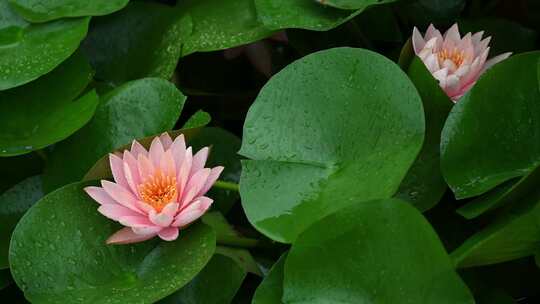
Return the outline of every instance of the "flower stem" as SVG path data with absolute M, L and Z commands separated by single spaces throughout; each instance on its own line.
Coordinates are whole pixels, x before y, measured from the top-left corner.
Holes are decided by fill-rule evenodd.
M 213 186 L 217 188 L 239 192 L 239 185 L 235 183 L 231 182 L 221 181 L 223 180 L 219 180 L 215 182 Z

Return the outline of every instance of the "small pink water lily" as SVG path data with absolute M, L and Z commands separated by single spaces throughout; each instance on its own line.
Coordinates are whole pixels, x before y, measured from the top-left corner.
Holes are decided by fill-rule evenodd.
M 205 195 L 218 178 L 224 168 L 220 166 L 211 169 L 204 167 L 210 150 L 204 147 L 193 156 L 191 147 L 186 148 L 186 144 L 183 135 L 178 136 L 173 142 L 169 134 L 165 133 L 152 141 L 149 151 L 136 141 L 133 142 L 130 150 L 125 150 L 122 155 L 109 154 L 111 169 L 115 182 L 101 180 L 102 187 L 88 187 L 84 189 L 90 196 L 100 204 L 98 211 L 105 216 L 120 223 L 126 227 L 113 234 L 107 241 L 108 244 L 125 244 L 139 242 L 158 236 L 162 239 L 168 241 L 175 240 L 179 234 L 179 230 L 188 225 L 203 215 L 214 201 Z
M 463 37 L 460 36 L 458 25 L 454 24 L 443 36 L 433 25 L 429 26 L 424 37 L 420 33 L 416 27 L 414 29 L 412 39 L 414 50 L 417 56 L 419 56 L 427 68 L 438 81 L 441 87 L 451 99 L 455 102 L 474 86 L 479 77 L 489 68 L 495 64 L 509 57 L 512 53 L 505 53 L 487 60 L 489 53 L 489 44 L 491 37 L 482 39 L 483 31 L 474 34 L 468 33 Z

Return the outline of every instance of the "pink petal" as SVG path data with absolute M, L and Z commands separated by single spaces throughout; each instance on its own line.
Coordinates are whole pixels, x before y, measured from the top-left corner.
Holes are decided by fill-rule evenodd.
M 124 187 L 128 189 L 129 185 L 124 174 L 123 165 L 123 159 L 113 154 L 109 154 L 109 160 L 110 166 L 115 182 Z
M 173 177 L 176 177 L 176 168 L 174 160 L 172 155 L 172 151 L 171 150 L 167 150 L 161 157 L 159 165 L 161 170 L 165 175 Z
M 472 35 L 472 41 L 475 48 L 476 48 L 482 39 L 482 37 L 484 33 L 484 31 L 480 31 Z
M 117 202 L 108 194 L 106 192 L 103 188 L 99 187 L 89 186 L 90 187 L 85 187 L 84 190 L 89 196 L 97 202 L 102 205 L 111 204 L 117 204 Z
M 130 227 L 152 227 L 156 226 L 145 216 L 137 215 L 133 216 L 127 215 L 118 219 L 118 220 L 122 225 Z
M 117 203 L 122 205 L 130 209 L 139 213 L 143 213 L 136 207 L 136 197 L 130 192 L 121 186 L 117 184 L 104 180 L 102 180 L 101 183 L 104 189 L 110 197 L 112 197 Z
M 224 169 L 225 168 L 221 166 L 217 166 L 217 167 L 212 168 L 210 174 L 207 179 L 206 183 L 197 195 L 198 196 L 200 196 L 206 194 L 217 180 Z
M 159 167 L 161 156 L 162 156 L 164 152 L 164 148 L 159 137 L 155 137 L 157 138 L 154 138 L 151 144 L 149 152 L 150 158 L 150 159 L 155 167 Z
M 419 31 L 415 26 L 413 29 L 412 41 L 414 52 L 418 55 L 421 52 L 424 47 L 426 43 L 426 42 Z
M 176 167 L 176 172 L 179 172 L 180 167 L 184 158 L 186 151 L 186 146 L 183 133 L 175 139 L 171 147 L 171 149 L 175 163 Z
M 181 228 L 186 226 L 196 220 L 200 217 L 206 212 L 213 202 L 213 200 L 207 197 L 202 196 L 204 197 L 200 197 L 191 204 L 184 209 L 176 216 L 175 220 L 172 225 L 172 226 Z
M 168 241 L 172 241 L 176 240 L 179 234 L 179 229 L 176 227 L 169 227 L 162 229 L 158 234 L 158 236 L 163 240 Z
M 454 23 L 450 29 L 448 29 L 444 36 L 445 41 L 451 41 L 454 45 L 458 44 L 461 39 L 461 37 L 459 31 L 458 24 L 456 23 Z
M 98 208 L 98 212 L 107 217 L 113 220 L 118 221 L 120 217 L 131 216 L 139 216 L 139 214 L 121 205 L 117 204 L 108 204 L 106 205 L 102 205 Z
M 182 208 L 191 202 L 202 189 L 205 185 L 207 181 L 211 171 L 209 168 L 205 168 L 198 171 L 190 178 L 184 191 L 181 197 L 181 201 L 180 206 Z
M 145 156 L 141 155 L 139 155 L 138 160 L 138 165 L 139 175 L 141 179 L 141 182 L 145 182 L 146 180 L 147 179 L 153 175 L 155 171 L 153 163 Z
M 178 211 L 179 205 L 178 203 L 168 203 L 159 214 L 154 210 L 150 211 L 149 214 L 149 219 L 153 224 L 158 226 L 165 227 L 169 226 L 172 222 L 173 221 L 177 211 Z
M 132 229 L 135 234 L 144 235 L 152 234 L 154 235 L 156 234 L 164 228 L 157 226 L 142 226 L 140 227 L 132 227 Z
M 164 132 L 164 133 L 159 136 L 161 137 L 159 137 L 164 149 L 165 150 L 169 149 L 173 142 L 170 136 L 167 132 Z
M 193 157 L 190 176 L 193 176 L 193 174 L 204 168 L 206 161 L 208 157 L 209 151 L 208 147 L 204 147 L 196 153 Z
M 141 182 L 139 174 L 138 166 L 137 161 L 132 154 L 128 151 L 124 151 L 124 158 L 123 165 L 124 175 L 131 191 L 136 195 L 136 197 L 140 199 L 138 191 L 138 186 Z
M 141 242 L 149 239 L 154 237 L 156 234 L 141 235 L 135 234 L 131 228 L 126 227 L 118 231 L 109 237 L 107 241 L 105 242 L 108 244 L 127 244 Z
M 434 24 L 430 24 L 426 32 L 425 37 L 424 36 L 425 41 L 428 41 L 434 38 L 436 38 L 436 40 L 442 42 L 444 39 L 442 35 L 439 30 L 436 29 L 433 25 Z
M 185 188 L 188 180 L 191 169 L 192 163 L 192 150 L 190 146 L 186 151 L 185 154 L 184 158 L 181 165 L 177 171 L 178 175 L 177 177 L 178 191 L 178 198 L 182 197 L 185 192 Z
M 140 154 L 141 155 L 147 156 L 148 152 L 147 151 L 140 143 L 135 140 L 133 140 L 130 150 L 136 160 Z
M 494 57 L 486 61 L 481 73 L 482 73 L 493 66 L 494 65 L 508 58 L 508 57 L 512 55 L 512 53 L 511 52 L 507 52 Z

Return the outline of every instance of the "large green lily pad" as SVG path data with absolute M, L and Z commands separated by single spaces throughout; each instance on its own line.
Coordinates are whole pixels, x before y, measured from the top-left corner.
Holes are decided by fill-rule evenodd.
M 539 52 L 517 55 L 505 60 L 487 71 L 451 111 L 442 133 L 441 146 L 441 166 L 444 177 L 458 198 L 466 198 L 481 194 L 510 179 L 526 175 L 540 164 L 540 99 L 538 68 Z
M 212 230 L 200 222 L 183 231 L 177 240 L 169 242 L 155 240 L 133 245 L 106 245 L 105 240 L 121 226 L 97 213 L 98 204 L 83 191 L 85 183 L 74 183 L 66 186 L 46 196 L 27 212 L 15 229 L 10 249 L 10 262 L 12 274 L 17 284 L 24 292 L 26 298 L 35 303 L 152 303 L 170 294 L 191 281 L 210 259 L 214 252 L 215 244 L 215 236 Z
M 85 37 L 90 19 L 84 18 L 64 19 L 42 24 L 31 24 L 27 22 L 14 12 L 9 5 L 7 0 L 0 0 L 0 91 L 27 83 L 49 72 L 75 52 L 81 40 Z
M 114 12 L 124 7 L 130 0 L 94 0 L 90 1 L 70 0 L 49 0 L 45 1 L 41 0 L 9 0 L 10 3 L 14 10 L 27 20 L 31 22 L 43 22 L 68 17 L 74 17 L 93 16 L 106 15 Z
M 50 145 L 66 138 L 85 125 L 92 117 L 99 102 L 98 96 L 92 91 L 80 98 L 75 100 L 87 86 L 93 77 L 93 72 L 85 58 L 81 54 L 76 53 L 50 73 L 34 81 L 23 86 L 0 92 L 0 141 L 0 156 L 9 156 L 27 153 Z
M 378 201 L 358 202 L 351 206 L 344 208 L 312 225 L 300 235 L 290 250 L 285 262 L 283 302 L 288 304 L 297 303 L 431 303 L 457 304 L 474 303 L 473 297 L 454 269 L 450 259 L 433 229 L 427 221 L 414 207 L 403 201 L 392 199 Z
M 324 216 L 354 202 L 393 196 L 422 146 L 424 127 L 424 117 L 420 97 L 407 76 L 392 62 L 382 56 L 363 49 L 337 48 L 312 54 L 288 66 L 272 78 L 263 89 L 248 113 L 244 127 L 243 145 L 239 153 L 251 159 L 244 161 L 240 187 L 243 207 L 251 223 L 260 231 L 272 239 L 282 242 L 292 242 L 307 227 Z

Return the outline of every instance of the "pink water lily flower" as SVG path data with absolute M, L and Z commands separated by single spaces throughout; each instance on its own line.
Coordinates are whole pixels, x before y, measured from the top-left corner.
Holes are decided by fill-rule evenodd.
M 204 196 L 218 178 L 224 168 L 220 166 L 213 168 L 204 168 L 210 150 L 206 147 L 193 155 L 191 146 L 187 148 L 183 135 L 178 136 L 173 142 L 170 136 L 166 132 L 152 141 L 149 151 L 136 141 L 133 142 L 130 150 L 124 150 L 123 155 L 109 154 L 111 169 L 115 182 L 101 180 L 102 187 L 88 187 L 84 189 L 90 196 L 100 204 L 98 211 L 105 216 L 120 223 L 126 227 L 113 234 L 107 241 L 108 244 L 125 244 L 139 242 L 158 236 L 162 239 L 168 241 L 175 240 L 179 234 L 179 230 L 185 227 L 203 215 L 211 205 L 213 200 Z
M 441 87 L 451 99 L 455 102 L 467 92 L 476 82 L 480 76 L 489 68 L 495 64 L 509 57 L 512 53 L 505 53 L 494 57 L 488 60 L 490 37 L 482 39 L 483 31 L 474 34 L 468 33 L 463 37 L 460 36 L 458 25 L 454 24 L 443 36 L 433 25 L 429 26 L 424 37 L 423 37 L 415 26 L 413 33 L 412 40 L 415 53 L 423 61 L 427 68 L 438 81 Z

